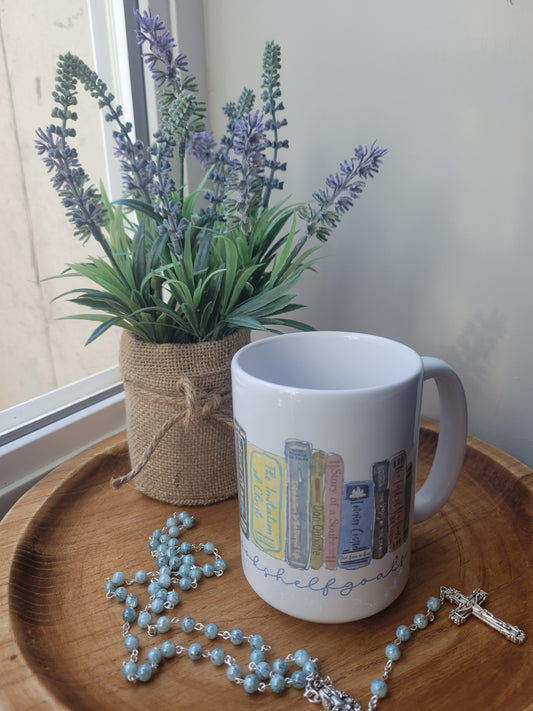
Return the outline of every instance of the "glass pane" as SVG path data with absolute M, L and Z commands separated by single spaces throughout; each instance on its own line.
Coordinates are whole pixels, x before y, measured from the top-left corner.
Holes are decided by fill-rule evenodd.
M 21 4 L 16 0 L 0 0 L 1 43 L 0 64 L 0 139 L 2 150 L 1 250 L 0 279 L 2 294 L 0 301 L 1 334 L 0 345 L 0 410 L 116 364 L 119 333 L 111 331 L 87 347 L 83 345 L 96 324 L 87 321 L 57 320 L 76 312 L 75 307 L 64 299 L 52 301 L 59 294 L 76 287 L 73 279 L 42 281 L 63 271 L 66 263 L 80 261 L 99 253 L 93 241 L 83 246 L 73 234 L 73 227 L 64 214 L 64 209 L 50 182 L 44 165 L 34 149 L 35 129 L 49 125 L 57 55 L 70 51 L 94 68 L 89 12 L 86 0 L 48 0 L 42 3 L 30 3 L 21 15 Z M 100 115 L 95 101 L 80 88 L 77 127 L 78 135 L 73 143 L 78 150 L 81 162 L 95 184 L 106 177 Z

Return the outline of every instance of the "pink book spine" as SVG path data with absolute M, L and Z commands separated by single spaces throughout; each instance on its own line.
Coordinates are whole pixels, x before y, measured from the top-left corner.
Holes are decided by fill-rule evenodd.
M 337 568 L 338 562 L 339 535 L 342 515 L 342 496 L 344 480 L 344 467 L 342 457 L 337 454 L 330 454 L 327 456 L 324 489 L 324 552 L 323 559 L 326 569 L 333 570 Z

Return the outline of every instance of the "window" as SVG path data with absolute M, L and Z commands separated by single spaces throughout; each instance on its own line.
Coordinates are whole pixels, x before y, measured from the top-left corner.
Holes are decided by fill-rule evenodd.
M 48 0 L 47 4 L 34 4 L 24 17 L 26 42 L 20 42 L 20 3 L 7 0 L 0 19 L 0 39 L 6 64 L 0 66 L 2 136 L 6 152 L 3 163 L 6 172 L 1 239 L 4 257 L 0 269 L 4 295 L 1 304 L 3 326 L 0 347 L 0 366 L 3 374 L 0 395 L 0 517 L 22 492 L 51 468 L 92 443 L 124 428 L 123 390 L 117 363 L 119 333 L 111 332 L 87 347 L 83 345 L 94 326 L 90 322 L 57 320 L 73 313 L 73 305 L 64 300 L 52 301 L 59 294 L 75 286 L 70 281 L 45 279 L 62 272 L 67 262 L 79 261 L 96 252 L 93 244 L 81 245 L 74 235 L 57 195 L 48 181 L 46 170 L 33 145 L 36 128 L 49 125 L 57 55 L 69 51 L 78 55 L 105 80 L 128 116 L 134 116 L 136 129 L 147 134 L 147 116 L 142 67 L 134 36 L 133 0 Z M 95 101 L 80 88 L 76 145 L 83 165 L 96 185 L 101 178 L 113 198 L 120 192 L 120 176 L 112 154 L 112 137 L 106 133 L 102 141 L 102 128 L 107 128 Z

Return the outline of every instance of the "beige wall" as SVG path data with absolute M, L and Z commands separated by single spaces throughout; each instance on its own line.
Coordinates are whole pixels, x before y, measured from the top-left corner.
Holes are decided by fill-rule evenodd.
M 0 168 L 2 195 L 0 204 L 0 410 L 114 364 L 117 356 L 117 334 L 109 334 L 86 348 L 84 343 L 94 326 L 88 322 L 56 320 L 61 316 L 73 313 L 73 306 L 64 301 L 51 303 L 53 297 L 74 286 L 73 280 L 61 280 L 43 283 L 38 280 L 60 273 L 68 261 L 82 261 L 87 255 L 97 253 L 90 242 L 85 248 L 75 238 L 44 166 L 34 149 L 35 128 L 49 125 L 57 55 L 69 51 L 79 55 L 94 68 L 91 44 L 88 12 L 85 0 L 49 0 L 22 4 L 16 0 L 0 0 Z M 95 101 L 80 94 L 78 147 L 82 163 L 96 183 L 105 176 L 100 120 Z
M 290 141 L 286 190 L 296 200 L 306 199 L 357 143 L 377 141 L 389 149 L 382 171 L 324 248 L 316 273 L 307 274 L 301 285 L 299 301 L 309 306 L 298 314 L 318 328 L 366 331 L 403 341 L 423 354 L 446 358 L 458 371 L 465 382 L 470 411 L 470 432 L 533 465 L 533 344 L 531 270 L 533 262 L 533 3 L 519 0 L 433 0 L 266 0 L 204 0 L 210 115 L 218 118 L 217 132 L 225 123 L 216 109 L 237 96 L 244 84 L 258 89 L 263 46 L 267 40 L 275 39 L 282 45 L 282 86 L 289 124 L 284 134 Z M 424 407 L 425 414 L 437 415 L 432 399 Z

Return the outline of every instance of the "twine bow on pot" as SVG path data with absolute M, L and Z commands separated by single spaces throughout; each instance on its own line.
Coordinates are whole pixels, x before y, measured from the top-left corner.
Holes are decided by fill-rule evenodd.
M 250 341 L 250 331 L 241 329 L 220 340 L 183 344 L 171 343 L 155 344 L 141 341 L 126 330 L 121 338 L 119 360 L 121 373 L 124 382 L 127 438 L 131 472 L 124 475 L 118 474 L 110 483 L 116 489 L 131 481 L 137 490 L 154 499 L 175 505 L 207 505 L 233 497 L 237 492 L 237 477 L 232 416 L 231 363 L 233 355 Z
M 111 485 L 114 489 L 118 489 L 125 484 L 132 480 L 144 469 L 163 438 L 171 428 L 180 423 L 187 429 L 195 418 L 209 418 L 233 428 L 232 407 L 232 395 L 231 390 L 223 389 L 204 391 L 197 389 L 189 377 L 180 377 L 176 384 L 176 392 L 175 396 L 162 395 L 154 391 L 131 384 L 133 390 L 137 396 L 156 398 L 160 401 L 166 401 L 172 408 L 178 408 L 155 433 L 150 443 L 146 448 L 142 457 L 128 474 L 112 478 Z

